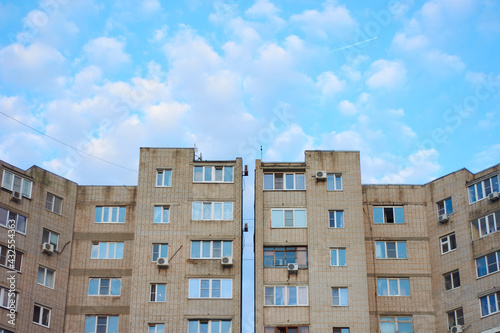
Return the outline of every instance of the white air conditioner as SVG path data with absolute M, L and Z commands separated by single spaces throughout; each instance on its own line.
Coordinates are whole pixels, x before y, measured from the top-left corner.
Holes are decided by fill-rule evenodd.
M 168 268 L 169 266 L 168 259 L 166 258 L 160 258 L 162 257 L 158 258 L 156 263 L 159 268 Z
M 441 223 L 447 223 L 449 219 L 448 216 L 448 214 L 442 214 L 438 216 L 438 221 Z
M 289 274 L 290 273 L 297 273 L 299 269 L 299 267 L 297 263 L 289 263 L 287 266 Z
M 463 332 L 463 326 L 461 325 L 456 325 L 458 326 L 453 326 L 450 328 L 450 332 L 453 333 L 459 333 Z
M 224 266 L 231 266 L 233 263 L 232 257 L 228 256 L 224 257 L 222 257 L 221 260 L 221 264 Z
M 44 242 L 42 245 L 42 251 L 46 253 L 51 254 L 54 252 L 54 245 L 47 242 Z
M 13 191 L 12 194 L 11 200 L 15 202 L 21 202 L 22 198 L 22 196 L 21 192 L 15 191 Z
M 499 192 L 493 192 L 488 195 L 488 199 L 491 201 L 496 201 L 500 199 L 500 195 Z
M 316 179 L 326 179 L 327 177 L 327 172 L 325 171 L 317 171 L 316 174 Z

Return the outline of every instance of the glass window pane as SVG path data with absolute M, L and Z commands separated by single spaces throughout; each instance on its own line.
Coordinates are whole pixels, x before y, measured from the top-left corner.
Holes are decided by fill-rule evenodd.
M 26 231 L 26 217 L 22 216 L 23 215 L 18 215 L 17 224 L 16 226 L 16 230 L 22 233 L 25 233 Z
M 213 258 L 221 258 L 221 241 L 213 241 L 212 246 L 213 244 Z
M 298 303 L 300 305 L 307 305 L 308 302 L 307 287 L 298 287 L 298 294 L 299 292 Z
M 265 305 L 274 305 L 274 288 L 272 287 L 265 287 Z
M 307 266 L 307 252 L 305 251 L 297 251 L 296 253 L 297 259 L 297 263 L 300 265 L 298 266 L 303 266 L 303 267 Z
M 340 305 L 343 306 L 348 306 L 348 292 L 347 288 L 339 288 L 340 290 Z
M 190 320 L 189 323 L 188 329 L 188 333 L 198 333 L 198 321 L 192 320 Z
M 374 223 L 384 223 L 383 212 L 383 208 L 381 207 L 375 207 L 373 208 L 374 216 Z
M 346 253 L 345 249 L 338 249 L 339 257 L 339 266 L 346 266 Z
M 212 321 L 211 324 L 211 333 L 219 333 L 220 331 L 220 321 Z
M 162 221 L 162 213 L 163 207 L 157 206 L 155 206 L 154 209 L 154 223 L 161 223 Z
M 103 218 L 102 222 L 109 222 L 109 207 L 104 207 L 103 210 Z
M 286 287 L 275 287 L 275 305 L 285 305 L 284 302 L 284 288 Z
M 398 333 L 413 333 L 412 323 L 403 323 L 399 322 L 398 325 Z
M 482 182 L 477 184 L 476 183 L 477 193 L 477 199 L 480 200 L 483 198 L 483 189 Z
M 156 292 L 157 294 L 157 302 L 164 302 L 166 299 L 166 285 L 164 284 L 159 284 L 158 283 Z
M 388 296 L 387 279 L 379 279 L 377 280 L 378 294 L 380 296 Z
M 122 259 L 123 257 L 123 247 L 124 245 L 121 241 L 120 243 L 116 243 L 116 259 Z
M 387 242 L 386 244 L 387 254 L 387 258 L 396 258 L 396 244 L 393 242 Z
M 400 279 L 400 295 L 403 296 L 410 296 L 410 290 L 409 279 Z
M 46 274 L 46 281 L 45 285 L 52 288 L 54 287 L 54 282 L 55 272 L 53 270 L 47 269 Z
M 98 244 L 93 244 L 92 247 L 91 258 L 95 258 L 94 259 L 98 258 L 99 246 Z
M 163 173 L 164 173 L 163 186 L 171 187 L 171 170 L 164 170 Z
M 165 223 L 169 223 L 169 207 L 162 207 L 163 215 L 162 222 Z
M 202 203 L 200 202 L 193 202 L 192 207 L 192 219 L 195 220 L 201 220 Z
M 332 174 L 328 174 L 327 177 L 327 190 L 330 191 L 334 191 L 335 189 L 335 175 Z
M 32 184 L 32 182 L 27 180 L 23 179 L 22 190 L 22 195 L 26 197 L 31 198 Z
M 116 243 L 108 243 L 108 256 L 105 258 L 114 259 L 115 257 L 115 255 Z
M 223 167 L 215 167 L 215 181 L 222 181 L 223 179 Z
M 492 184 L 492 190 L 495 192 L 500 192 L 499 185 L 499 183 L 498 176 L 495 176 L 491 178 Z
M 162 186 L 163 182 L 163 172 L 161 171 L 157 171 L 157 179 L 156 186 Z
M 336 176 L 336 190 L 342 190 L 342 180 L 341 176 Z
M 214 219 L 217 220 L 222 220 L 222 203 L 213 203 L 214 209 Z
M 126 207 L 119 207 L 119 217 L 118 221 L 122 223 L 126 222 L 125 221 L 126 213 Z
M 392 296 L 399 295 L 399 293 L 398 280 L 394 279 L 389 279 L 389 295 Z
M 285 177 L 285 181 L 286 189 L 294 189 L 294 174 L 286 174 Z
M 402 259 L 406 259 L 407 258 L 406 247 L 406 243 L 404 242 L 398 242 L 397 244 L 398 258 Z
M 95 214 L 95 222 L 102 222 L 102 207 L 96 207 Z
M 477 201 L 475 191 L 475 187 L 474 185 L 469 187 L 468 188 L 469 198 L 469 202 L 472 203 L 476 201 Z
M 232 220 L 233 218 L 233 203 L 231 202 L 225 202 L 224 205 L 224 220 Z
M 283 215 L 283 210 L 272 210 L 272 227 L 275 228 L 283 227 L 284 226 Z
M 204 181 L 206 182 L 208 182 L 212 181 L 212 177 L 213 167 L 204 167 Z
M 113 207 L 112 209 L 111 207 L 112 217 L 110 222 L 117 222 L 118 220 L 118 209 L 117 207 Z
M 107 333 L 118 333 L 119 319 L 119 317 L 117 316 L 112 316 L 108 317 L 108 328 Z
M 295 287 L 288 287 L 288 305 L 297 305 L 297 288 Z
M 232 241 L 224 241 L 223 244 L 223 256 L 232 256 Z
M 305 178 L 304 174 L 295 174 L 295 189 L 298 190 L 304 190 L 305 188 Z
M 273 188 L 274 181 L 273 174 L 264 174 L 264 190 L 272 190 Z
M 306 211 L 304 210 L 295 210 L 295 227 L 306 227 Z
M 204 220 L 208 220 L 212 218 L 211 215 L 212 214 L 211 212 L 212 204 L 210 203 L 203 203 L 203 218 Z
M 85 333 L 95 333 L 96 321 L 96 316 L 86 316 L 85 325 Z
M 203 167 L 197 166 L 195 167 L 194 168 L 194 181 L 197 182 L 201 182 L 203 179 Z
M 2 187 L 3 187 L 7 189 L 12 190 L 12 184 L 13 174 L 9 173 L 4 170 L 3 174 Z
M 204 241 L 202 244 L 202 258 L 210 258 L 211 256 L 211 242 L 209 241 Z
M 232 280 L 230 279 L 226 279 L 222 280 L 222 297 L 225 298 L 231 298 L 232 296 Z
M 293 211 L 291 210 L 285 210 L 284 214 L 285 220 L 285 227 L 293 227 Z
M 37 283 L 42 284 L 44 284 L 45 280 L 45 268 L 41 267 L 39 267 L 38 272 Z
M 199 279 L 190 279 L 189 282 L 189 297 L 192 298 L 199 298 L 200 296 L 200 288 Z
M 404 223 L 404 209 L 401 207 L 396 207 L 394 208 L 395 216 L 395 223 Z
M 336 220 L 337 228 L 344 228 L 344 222 L 343 211 L 337 211 L 336 214 Z
M 201 242 L 199 241 L 192 241 L 191 244 L 191 258 L 200 258 L 200 254 Z
M 452 214 L 453 212 L 452 199 L 450 198 L 445 201 L 446 209 L 446 213 L 448 214 Z
M 231 166 L 228 166 L 224 167 L 224 182 L 233 182 L 233 167 Z
M 112 279 L 111 282 L 111 291 L 110 295 L 115 296 L 116 296 L 120 295 L 121 291 L 121 280 L 119 279 Z
M 396 323 L 390 323 L 382 322 L 381 324 L 380 322 L 381 333 L 396 333 L 395 324 Z
M 100 242 L 102 243 L 99 243 L 99 259 L 103 259 L 107 258 L 107 247 L 108 243 L 104 242 Z
M 386 258 L 385 247 L 385 242 L 376 242 L 376 258 L 380 259 L 385 258 Z
M 221 321 L 221 333 L 230 333 L 231 331 L 231 321 L 227 320 L 223 320 L 225 321 Z
M 281 173 L 275 173 L 274 176 L 274 189 L 279 190 L 283 189 L 283 174 Z

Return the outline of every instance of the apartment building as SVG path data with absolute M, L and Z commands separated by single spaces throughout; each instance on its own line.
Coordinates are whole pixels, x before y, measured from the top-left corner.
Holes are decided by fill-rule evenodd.
M 446 332 L 489 333 L 500 332 L 500 233 L 500 207 L 498 177 L 500 164 L 475 174 L 463 169 L 422 185 L 361 185 L 358 152 L 306 151 L 304 163 L 266 163 L 256 160 L 255 193 L 255 259 L 256 331 L 268 333 L 351 332 Z
M 22 170 L 0 160 L 1 187 L 0 192 L 0 262 L 0 333 L 17 332 L 62 332 L 64 327 L 68 275 L 70 270 L 71 244 L 77 194 L 77 184 L 40 168 L 34 166 L 26 170 Z

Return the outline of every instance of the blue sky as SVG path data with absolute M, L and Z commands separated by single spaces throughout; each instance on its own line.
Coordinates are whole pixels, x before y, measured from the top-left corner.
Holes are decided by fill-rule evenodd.
M 0 158 L 23 169 L 35 164 L 82 184 L 136 184 L 138 163 L 139 147 L 191 147 L 195 144 L 206 159 L 231 159 L 240 155 L 251 170 L 261 151 L 264 161 L 302 161 L 304 149 L 361 150 L 362 183 L 422 183 L 464 167 L 474 172 L 498 163 L 500 159 L 499 121 L 500 65 L 500 4 L 493 0 L 366 1 L 260 0 L 255 1 L 227 0 L 200 1 L 120 0 L 109 2 L 91 0 L 47 0 L 43 1 L 0 1 L 0 113 Z M 253 185 L 250 176 L 246 181 L 246 200 L 251 203 Z M 248 204 L 244 218 L 252 218 L 252 205 Z M 106 163 L 88 154 L 116 164 Z

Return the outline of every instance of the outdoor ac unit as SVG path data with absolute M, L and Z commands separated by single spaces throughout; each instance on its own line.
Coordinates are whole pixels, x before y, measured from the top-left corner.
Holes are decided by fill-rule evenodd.
M 11 200 L 15 202 L 21 202 L 22 198 L 22 196 L 21 192 L 15 191 L 13 191 L 12 194 Z
M 326 179 L 327 177 L 327 172 L 325 171 L 317 171 L 316 174 L 316 178 L 319 179 Z
M 224 257 L 222 257 L 221 260 L 221 264 L 224 266 L 231 266 L 233 263 L 232 257 L 228 256 Z
M 42 251 L 46 253 L 51 254 L 54 252 L 54 245 L 50 243 L 46 242 L 45 241 L 42 245 Z
M 168 259 L 166 258 L 158 258 L 157 261 L 157 266 L 160 268 L 168 268 L 169 266 Z
M 289 263 L 287 267 L 288 268 L 288 272 L 291 273 L 297 273 L 299 268 L 297 263 Z
M 447 223 L 449 219 L 448 216 L 448 214 L 442 214 L 438 216 L 438 221 L 441 223 Z
M 488 195 L 488 199 L 491 201 L 496 201 L 500 199 L 500 195 L 499 192 L 493 192 Z
M 456 326 L 452 326 L 450 330 L 451 333 L 459 333 L 463 332 L 463 327 L 462 325 L 458 325 Z

